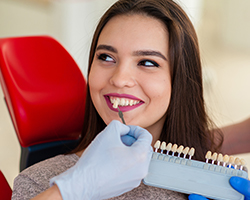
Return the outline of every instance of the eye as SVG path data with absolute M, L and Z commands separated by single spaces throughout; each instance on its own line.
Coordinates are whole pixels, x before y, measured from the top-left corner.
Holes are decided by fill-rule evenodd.
M 115 62 L 115 60 L 113 58 L 106 54 L 100 54 L 99 56 L 98 54 L 98 59 L 102 61 L 109 62 Z
M 158 65 L 156 62 L 149 60 L 143 60 L 139 62 L 138 65 L 148 67 L 159 67 L 159 63 Z

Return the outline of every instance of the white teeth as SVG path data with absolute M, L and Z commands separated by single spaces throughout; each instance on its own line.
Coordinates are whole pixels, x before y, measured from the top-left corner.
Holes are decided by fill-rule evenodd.
M 113 104 L 113 108 L 117 108 L 118 106 L 118 101 L 116 99 Z
M 120 102 L 120 105 L 124 106 L 125 104 L 125 99 L 123 97 Z
M 120 98 L 110 97 L 110 101 L 113 105 L 113 108 L 117 108 L 119 106 L 132 106 L 137 104 L 141 102 L 137 100 L 131 100 L 123 98 Z

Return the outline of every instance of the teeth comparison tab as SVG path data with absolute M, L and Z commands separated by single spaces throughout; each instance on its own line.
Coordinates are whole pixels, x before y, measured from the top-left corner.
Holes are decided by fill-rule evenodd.
M 166 155 L 169 155 L 169 152 L 172 152 L 172 154 L 170 155 L 174 156 L 176 152 L 177 154 L 178 152 L 178 156 L 179 158 L 181 154 L 183 154 L 183 158 L 186 158 L 187 154 L 189 157 L 189 159 L 191 159 L 193 155 L 194 157 L 195 150 L 192 146 L 191 150 L 189 147 L 183 148 L 185 147 L 183 145 L 180 145 L 179 148 L 177 144 L 172 145 L 172 143 L 168 143 L 166 146 L 166 142 L 162 142 L 162 143 L 158 140 L 157 140 L 154 146 L 155 150 L 155 152 L 159 152 L 158 151 L 159 148 L 161 150 L 161 154 L 163 154 L 165 150 L 166 151 Z
M 220 152 L 219 154 L 215 152 L 213 153 L 210 151 L 208 151 L 205 156 L 206 162 L 206 163 L 210 163 L 214 165 L 226 167 L 230 168 L 232 167 L 235 169 L 243 170 L 243 169 L 246 165 L 246 163 L 244 159 L 239 159 L 238 157 L 234 158 L 233 156 L 224 155 L 224 157 Z M 194 157 L 195 149 L 193 148 L 185 147 L 185 149 L 183 145 L 178 146 L 177 144 L 172 145 L 172 143 L 168 143 L 166 146 L 166 142 L 162 142 L 162 143 L 158 140 L 157 140 L 154 146 L 156 153 L 160 148 L 160 153 L 162 154 L 174 156 L 177 155 L 177 157 L 180 157 L 181 154 L 183 154 L 183 158 L 186 158 L 186 156 L 190 156 L 187 158 L 191 159 L 193 155 Z M 171 155 L 170 153 L 171 151 Z

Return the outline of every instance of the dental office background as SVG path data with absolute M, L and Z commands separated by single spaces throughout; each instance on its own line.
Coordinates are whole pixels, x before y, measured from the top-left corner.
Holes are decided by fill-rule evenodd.
M 211 117 L 219 127 L 240 121 L 250 116 L 250 11 L 250 0 L 244 0 L 237 1 L 233 0 L 175 0 L 186 10 L 194 24 L 197 31 L 200 44 L 203 67 L 204 85 L 205 98 L 208 111 Z M 93 32 L 101 15 L 115 0 L 0 0 L 0 37 L 36 35 L 49 35 L 57 39 L 70 53 L 77 62 L 85 77 L 87 73 L 88 52 Z M 3 97 L 2 89 L 0 87 L 0 168 L 5 175 L 12 188 L 14 178 L 19 172 L 20 147 L 9 115 Z M 250 170 L 250 153 L 238 155 L 246 160 L 248 168 Z

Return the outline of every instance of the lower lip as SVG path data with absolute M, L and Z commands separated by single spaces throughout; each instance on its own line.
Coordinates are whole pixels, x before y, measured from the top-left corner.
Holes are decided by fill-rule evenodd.
M 135 105 L 129 106 L 119 106 L 119 108 L 122 112 L 126 112 L 134 109 L 142 105 L 144 103 L 142 102 L 139 103 Z M 118 112 L 118 109 L 113 107 L 113 105 L 110 101 L 108 96 L 104 96 L 105 99 L 109 108 L 114 111 Z

